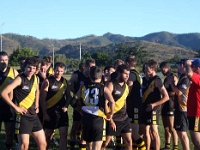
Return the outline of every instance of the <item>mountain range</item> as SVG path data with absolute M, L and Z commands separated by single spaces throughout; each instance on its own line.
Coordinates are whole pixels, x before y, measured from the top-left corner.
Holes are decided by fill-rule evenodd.
M 164 56 L 168 59 L 177 55 L 181 57 L 193 57 L 196 55 L 196 51 L 200 50 L 200 33 L 175 34 L 174 33 L 164 32 L 151 33 L 141 37 L 134 37 L 126 36 L 118 34 L 113 34 L 108 32 L 101 36 L 91 35 L 84 36 L 79 38 L 71 39 L 63 39 L 61 40 L 44 38 L 46 39 L 39 39 L 35 37 L 31 36 L 27 36 L 18 34 L 10 33 L 3 34 L 3 50 L 11 54 L 14 49 L 21 48 L 26 46 L 38 51 L 40 55 L 44 55 L 51 54 L 54 48 L 56 53 L 65 53 L 67 57 L 72 58 L 78 58 L 80 46 L 81 42 L 83 52 L 87 51 L 90 52 L 99 51 L 112 52 L 123 43 L 128 43 L 128 45 L 133 46 L 138 43 L 143 46 L 148 50 L 155 54 L 161 55 L 162 58 L 164 53 L 168 53 L 172 54 L 168 57 Z

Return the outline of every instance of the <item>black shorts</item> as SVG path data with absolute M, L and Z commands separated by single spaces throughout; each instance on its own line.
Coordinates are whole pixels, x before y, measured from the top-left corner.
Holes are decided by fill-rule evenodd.
M 189 123 L 187 117 L 187 112 L 181 112 L 175 111 L 174 116 L 174 127 L 176 131 L 188 131 L 189 125 Z
M 73 112 L 73 121 L 81 121 L 82 117 L 81 113 L 74 109 Z
M 141 124 L 150 125 L 158 125 L 159 123 L 159 112 L 161 111 L 157 110 L 148 112 L 147 113 L 144 109 L 141 116 Z
M 15 110 L 12 108 L 7 104 L 3 102 L 1 102 L 0 105 L 0 122 L 10 122 L 15 121 L 16 113 L 15 115 Z M 2 100 L 1 98 L 0 100 Z
M 189 125 L 189 130 L 196 132 L 200 132 L 200 117 L 188 117 Z
M 41 130 L 43 129 L 40 121 L 37 115 L 30 116 L 26 115 L 17 115 L 16 118 L 15 129 L 15 133 L 18 134 L 31 134 L 32 132 L 36 132 Z
M 127 109 L 127 113 L 129 117 L 131 123 L 138 124 L 142 123 L 141 122 L 141 114 L 142 110 L 141 112 L 141 107 L 134 107 L 131 109 Z
M 64 126 L 68 126 L 69 122 L 68 124 L 69 120 L 68 118 L 68 114 L 67 112 L 63 112 L 62 110 L 60 111 L 51 110 L 47 111 L 47 112 L 50 118 L 50 121 L 44 121 L 44 124 L 43 125 L 45 129 L 56 129 Z
M 43 116 L 42 109 L 43 108 L 39 107 L 39 113 L 37 114 L 39 119 L 40 119 L 42 125 L 43 123 Z
M 172 105 L 173 101 L 172 103 L 172 100 L 167 100 L 169 101 L 166 101 L 163 105 L 161 113 L 162 116 L 174 116 L 174 109 Z
M 120 136 L 122 132 L 123 133 L 131 133 L 132 131 L 131 124 L 129 118 L 126 119 L 122 121 L 114 121 L 116 125 L 116 131 L 113 130 L 110 125 L 110 122 L 107 122 L 106 127 L 106 135 L 115 136 Z
M 99 141 L 105 141 L 106 139 L 106 124 L 105 120 L 101 117 L 93 115 L 86 113 L 83 112 L 82 123 L 82 136 L 83 140 L 88 141 L 86 142 Z

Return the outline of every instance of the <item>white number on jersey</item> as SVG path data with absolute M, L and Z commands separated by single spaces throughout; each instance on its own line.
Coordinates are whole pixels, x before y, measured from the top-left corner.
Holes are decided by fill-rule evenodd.
M 97 88 L 88 89 L 90 88 L 86 89 L 84 92 L 85 96 L 85 102 L 84 100 L 85 105 L 91 105 L 96 106 L 99 102 L 99 95 L 98 97 L 99 93 L 99 89 Z

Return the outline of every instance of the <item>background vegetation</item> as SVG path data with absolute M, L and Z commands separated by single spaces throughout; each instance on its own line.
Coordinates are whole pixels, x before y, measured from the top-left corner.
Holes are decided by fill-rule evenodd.
M 168 60 L 179 57 L 180 58 L 188 58 L 193 57 L 197 55 L 200 49 L 200 33 L 179 34 L 175 34 L 167 32 L 159 32 L 157 33 L 153 33 L 146 35 L 142 37 L 130 37 L 118 34 L 107 33 L 101 36 L 89 35 L 74 39 L 65 39 L 61 40 L 53 39 L 40 39 L 30 36 L 25 36 L 17 34 L 3 34 L 3 50 L 7 52 L 8 54 L 12 54 L 15 50 L 19 49 L 23 49 L 24 47 L 28 47 L 37 52 L 39 56 L 52 55 L 54 49 L 56 54 L 64 54 L 67 59 L 79 59 L 80 49 L 80 42 L 82 49 L 82 55 L 89 53 L 91 55 L 94 53 L 99 53 L 104 52 L 108 54 L 112 59 L 116 59 L 116 57 L 121 55 L 113 53 L 123 51 L 129 49 L 129 51 L 134 51 L 137 47 L 141 48 L 148 54 L 150 58 L 156 59 L 159 61 Z M 144 56 L 144 52 L 143 55 L 139 55 L 138 54 L 139 58 Z

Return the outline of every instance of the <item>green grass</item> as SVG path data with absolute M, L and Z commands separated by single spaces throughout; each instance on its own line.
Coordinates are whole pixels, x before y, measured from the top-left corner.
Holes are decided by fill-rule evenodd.
M 0 134 L 0 150 L 4 150 L 5 149 L 4 144 L 5 146 L 5 136 L 4 125 L 2 125 L 2 130 Z M 160 123 L 159 129 L 159 133 L 161 141 L 161 148 L 163 148 L 165 143 L 164 134 L 164 129 L 162 125 L 162 120 Z M 69 117 L 69 130 L 68 130 L 70 134 L 71 129 L 70 131 L 72 123 L 72 107 L 69 107 L 68 113 Z M 36 147 L 36 145 L 33 139 L 31 137 L 30 139 L 30 150 L 34 150 L 38 149 Z M 58 133 L 57 131 L 55 135 L 55 137 L 58 139 L 59 138 Z M 182 148 L 179 140 L 179 150 L 183 149 Z M 54 146 L 53 149 L 55 150 L 59 149 L 58 148 Z M 190 148 L 192 148 L 191 139 L 190 141 Z M 171 143 L 171 147 L 173 147 L 172 142 Z M 68 138 L 69 140 L 69 135 Z M 189 137 L 189 134 L 188 135 Z
M 5 133 L 4 124 L 2 124 L 2 129 L 0 133 L 0 150 L 5 150 Z M 68 113 L 69 117 L 69 130 L 68 130 L 70 134 L 71 129 L 70 131 L 71 128 L 72 122 L 72 114 L 73 110 L 72 112 L 72 107 L 69 107 Z M 36 150 L 37 148 L 37 146 L 35 142 L 31 136 L 30 137 L 30 143 L 29 150 Z M 59 147 L 54 147 L 56 146 L 52 144 L 52 148 L 53 150 L 57 150 L 58 148 Z M 59 137 L 58 132 L 56 129 L 56 133 L 55 136 L 57 140 Z M 69 140 L 69 135 L 68 138 Z

